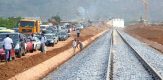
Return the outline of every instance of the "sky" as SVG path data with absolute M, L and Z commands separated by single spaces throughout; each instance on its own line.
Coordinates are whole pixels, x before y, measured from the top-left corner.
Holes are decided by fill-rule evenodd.
M 61 16 L 62 19 L 68 19 L 66 20 L 75 19 L 90 19 L 95 20 L 100 19 L 117 18 L 124 18 L 124 19 L 129 21 L 132 20 L 137 20 L 142 16 L 144 16 L 144 7 L 142 1 L 143 0 L 0 0 L 0 16 L 3 17 L 15 16 L 32 17 L 39 17 L 46 18 L 57 15 Z M 162 21 L 163 19 L 163 0 L 148 0 L 149 2 L 149 9 L 148 16 L 149 20 L 154 21 Z

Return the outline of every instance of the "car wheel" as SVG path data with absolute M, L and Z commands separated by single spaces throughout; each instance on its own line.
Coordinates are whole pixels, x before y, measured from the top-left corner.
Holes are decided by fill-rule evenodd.
M 54 44 L 53 42 L 52 47 L 54 47 L 55 42 Z
M 58 41 L 58 39 L 56 43 L 57 45 Z
M 22 56 L 25 56 L 25 53 L 22 53 Z
M 34 52 L 33 48 L 31 51 L 30 49 L 30 53 L 33 53 Z
M 21 52 L 23 57 L 24 56 L 25 56 L 26 51 L 25 48 L 20 49 L 23 50 Z
M 18 58 L 21 58 L 21 52 L 20 51 L 16 53 Z
M 13 55 L 12 60 L 15 60 L 15 56 L 14 57 Z

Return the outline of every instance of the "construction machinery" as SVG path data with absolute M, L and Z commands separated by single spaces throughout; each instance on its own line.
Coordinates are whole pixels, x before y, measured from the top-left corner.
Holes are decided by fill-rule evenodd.
M 21 19 L 19 23 L 19 31 L 20 33 L 29 34 L 35 34 L 40 33 L 40 22 L 41 24 L 40 20 L 34 19 Z

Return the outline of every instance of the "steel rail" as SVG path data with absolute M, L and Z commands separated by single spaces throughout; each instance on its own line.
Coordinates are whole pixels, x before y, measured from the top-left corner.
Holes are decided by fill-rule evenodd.
M 107 69 L 106 80 L 113 80 L 113 47 L 112 49 L 113 45 L 113 29 L 111 32 L 110 44 L 109 53 L 109 57 Z
M 150 75 L 152 75 L 152 78 L 155 80 L 163 80 L 163 77 L 158 73 L 156 69 L 151 66 L 146 60 L 142 58 L 139 54 L 127 41 L 118 30 L 116 30 L 117 32 L 125 43 L 134 51 L 134 54 L 141 63 L 145 69 L 149 72 Z

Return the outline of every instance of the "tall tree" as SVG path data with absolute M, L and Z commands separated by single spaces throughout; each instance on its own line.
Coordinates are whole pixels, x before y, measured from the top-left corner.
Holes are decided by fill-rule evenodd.
M 9 28 L 17 27 L 18 25 L 19 20 L 20 22 L 21 17 L 12 17 L 4 18 L 0 17 L 0 27 L 4 27 Z

